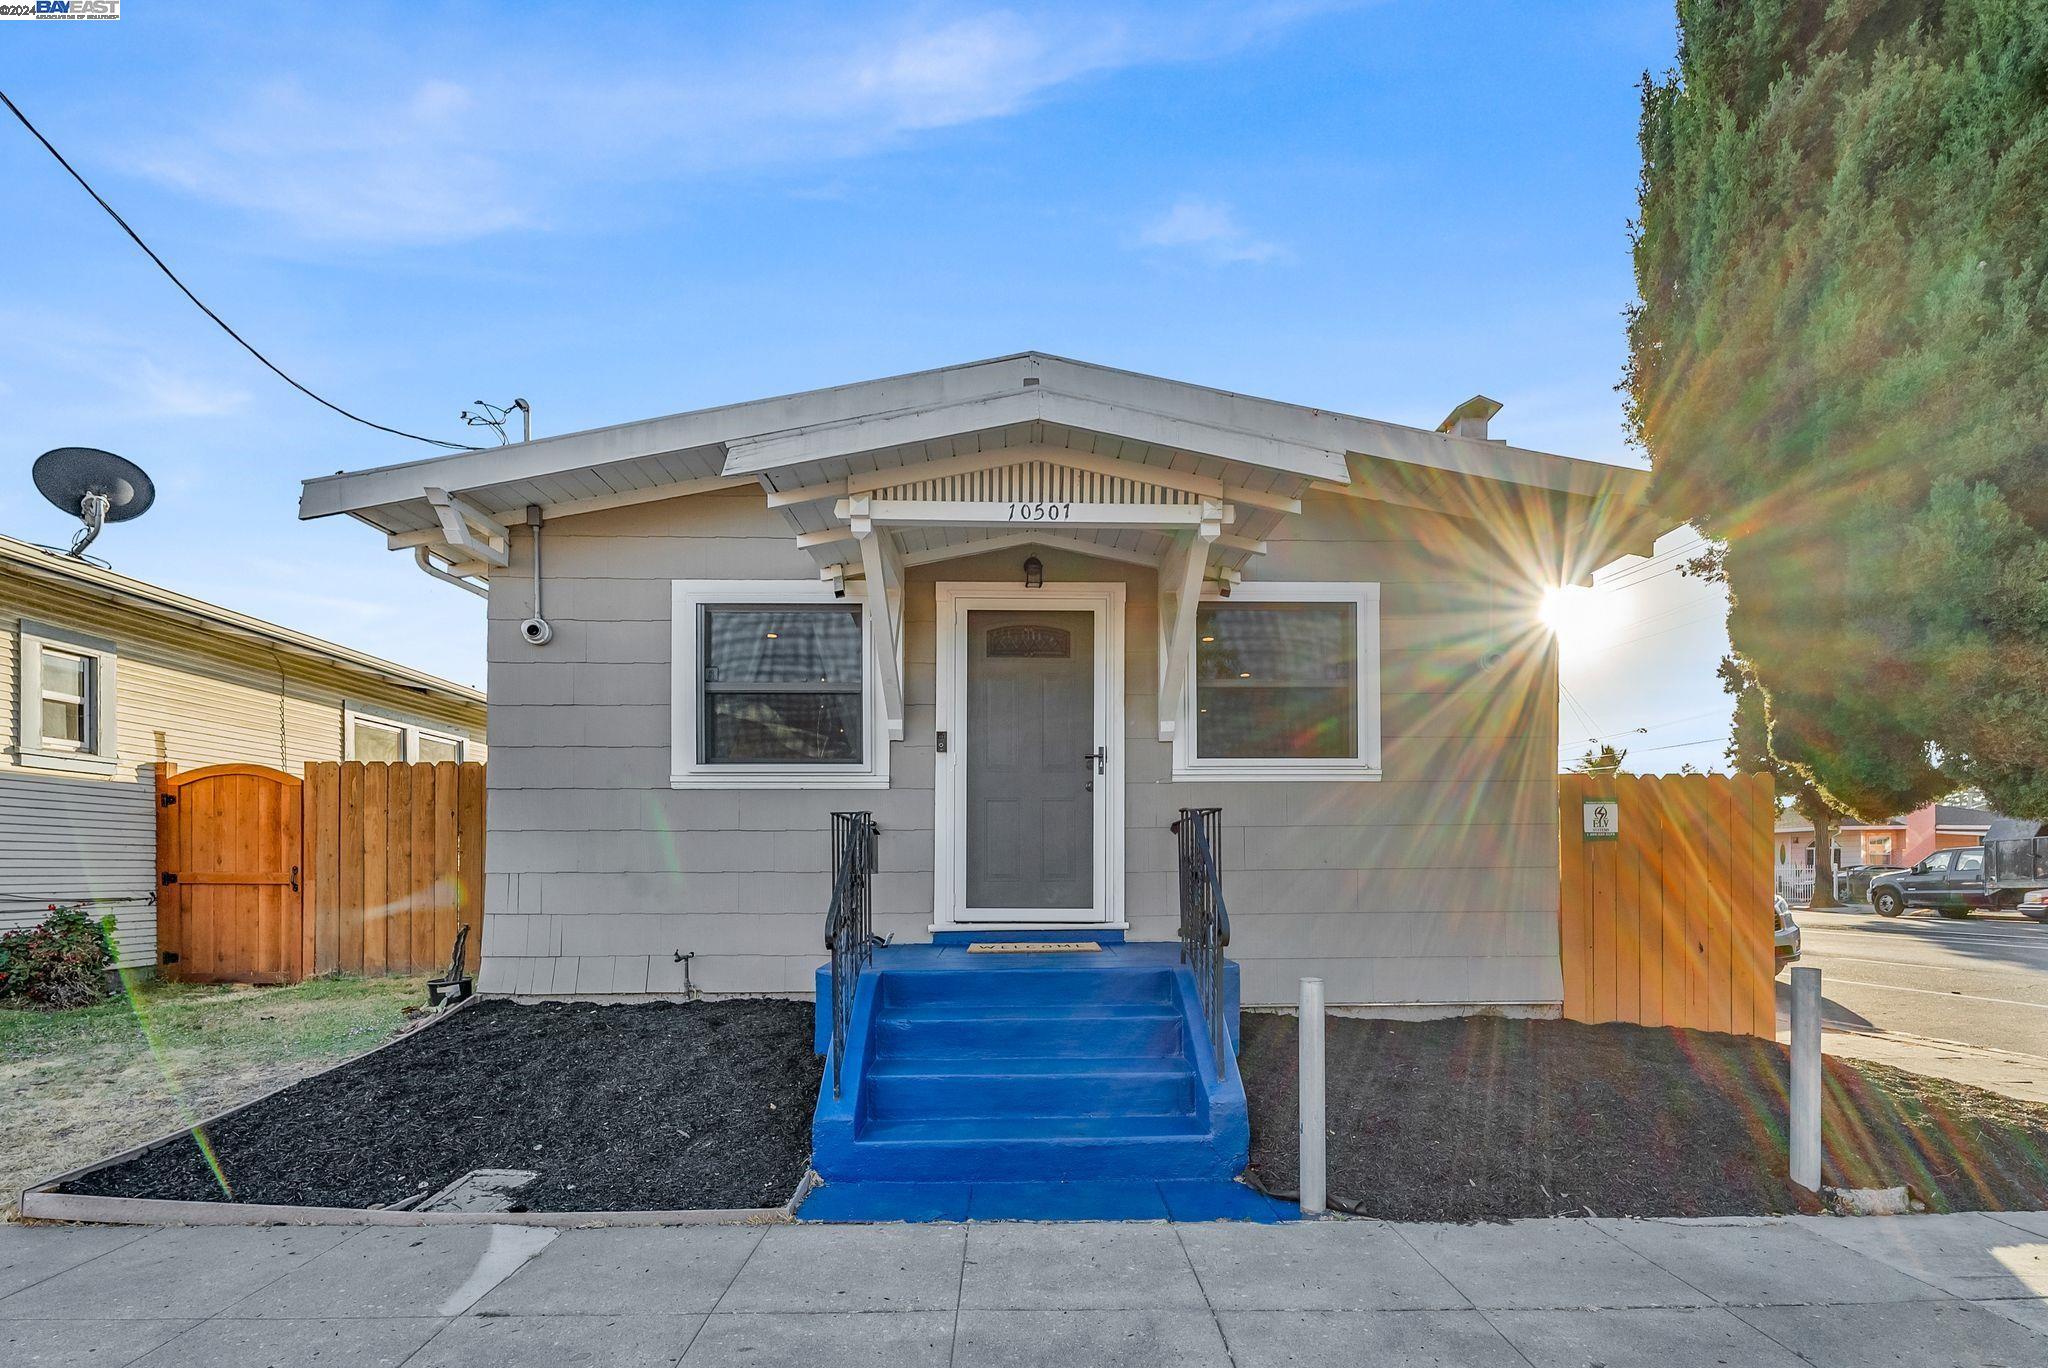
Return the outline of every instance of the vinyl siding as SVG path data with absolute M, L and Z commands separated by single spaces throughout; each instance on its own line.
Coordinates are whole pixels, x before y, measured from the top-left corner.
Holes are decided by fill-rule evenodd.
M 684 986 L 675 951 L 695 951 L 691 981 L 706 992 L 809 992 L 829 893 L 827 821 L 834 809 L 870 808 L 885 831 L 875 905 L 878 934 L 925 940 L 933 913 L 935 586 L 940 581 L 1016 581 L 1024 551 L 1007 551 L 912 569 L 906 578 L 906 739 L 894 746 L 889 790 L 679 791 L 668 788 L 670 581 L 677 578 L 780 578 L 815 583 L 816 567 L 757 493 L 738 490 L 565 519 L 546 528 L 547 604 L 556 639 L 543 649 L 525 645 L 515 628 L 529 610 L 530 540 L 515 528 L 514 563 L 491 594 L 489 644 L 493 720 L 484 987 L 523 994 L 678 992 Z M 1126 910 L 1133 938 L 1171 939 L 1178 920 L 1169 823 L 1182 805 L 1223 807 L 1225 879 L 1247 1003 L 1292 1002 L 1301 973 L 1320 973 L 1333 1004 L 1556 1004 L 1561 998 L 1557 937 L 1555 657 L 1534 625 L 1536 587 L 1497 558 L 1472 524 L 1343 496 L 1315 496 L 1271 538 L 1246 579 L 1379 581 L 1381 588 L 1383 780 L 1364 783 L 1171 781 L 1170 747 L 1156 739 L 1157 584 L 1152 569 L 1043 549 L 1047 581 L 1122 581 L 1127 587 L 1125 635 Z
M 48 903 L 90 897 L 149 898 L 155 886 L 154 765 L 166 759 L 184 770 L 220 763 L 256 763 L 299 773 L 305 763 L 342 758 L 344 706 L 354 705 L 468 739 L 470 759 L 484 757 L 484 708 L 464 700 L 424 695 L 342 667 L 284 653 L 96 593 L 61 588 L 0 570 L 0 863 L 0 930 L 35 923 Z M 60 774 L 21 765 L 15 749 L 19 631 L 22 618 L 112 640 L 117 650 L 115 717 L 118 767 L 109 777 Z M 114 907 L 124 964 L 154 964 L 156 956 L 154 907 L 140 903 Z

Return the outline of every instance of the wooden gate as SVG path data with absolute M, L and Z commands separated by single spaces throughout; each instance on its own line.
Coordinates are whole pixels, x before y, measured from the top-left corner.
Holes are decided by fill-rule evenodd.
M 470 924 L 469 962 L 472 972 L 480 961 L 486 767 L 482 764 L 349 762 L 307 764 L 304 789 L 304 823 L 312 973 L 417 975 L 446 968 L 458 923 Z
M 170 764 L 158 765 L 158 932 L 160 972 L 171 979 L 200 982 L 288 983 L 304 977 L 305 922 L 301 870 L 301 781 L 285 772 L 254 765 L 217 765 L 178 774 Z
M 1776 807 L 1771 779 L 1764 775 L 1598 776 L 1568 774 L 1560 777 L 1560 942 L 1566 1018 L 1589 1022 L 1619 1021 L 1775 1036 L 1771 843 Z

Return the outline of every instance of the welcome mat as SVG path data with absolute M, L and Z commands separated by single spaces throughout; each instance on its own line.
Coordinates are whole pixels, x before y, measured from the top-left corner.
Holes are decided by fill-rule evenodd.
M 1067 942 L 978 942 L 967 946 L 969 953 L 1010 954 L 1037 953 L 1097 953 L 1103 947 L 1096 941 L 1071 941 Z

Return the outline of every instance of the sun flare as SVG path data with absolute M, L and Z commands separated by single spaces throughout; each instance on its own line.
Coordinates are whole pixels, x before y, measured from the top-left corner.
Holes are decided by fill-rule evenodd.
M 1559 586 L 1546 589 L 1538 611 L 1539 619 L 1556 637 L 1562 650 L 1577 654 L 1598 648 L 1612 636 L 1613 625 L 1609 606 L 1596 590 L 1574 586 Z

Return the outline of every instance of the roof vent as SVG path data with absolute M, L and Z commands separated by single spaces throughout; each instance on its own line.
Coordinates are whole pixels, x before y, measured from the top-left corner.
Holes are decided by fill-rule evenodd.
M 1491 418 L 1500 412 L 1504 405 L 1483 395 L 1475 395 L 1455 408 L 1437 427 L 1438 432 L 1460 437 L 1488 441 L 1488 424 Z

